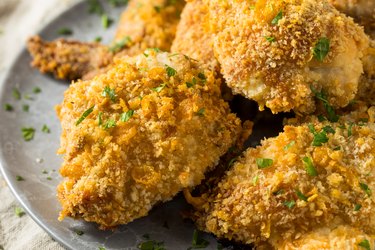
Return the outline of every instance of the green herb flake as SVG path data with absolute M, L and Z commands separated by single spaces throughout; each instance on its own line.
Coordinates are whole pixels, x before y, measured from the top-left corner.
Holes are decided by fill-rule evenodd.
M 77 235 L 81 236 L 85 233 L 83 231 L 79 230 L 75 230 L 75 232 Z
M 135 111 L 133 110 L 129 110 L 126 112 L 122 113 L 120 119 L 122 122 L 126 122 L 130 120 L 130 119 L 134 114 Z
M 17 175 L 16 178 L 17 181 L 24 181 L 25 179 L 21 176 Z
M 193 77 L 191 82 L 186 82 L 186 86 L 189 88 L 194 87 L 196 85 L 197 81 L 195 77 Z
M 283 18 L 283 14 L 281 10 L 279 13 L 278 11 L 278 13 L 271 22 L 272 25 L 277 25 L 282 18 Z
M 50 133 L 50 128 L 45 124 L 44 124 L 41 130 L 43 133 Z
M 107 14 L 103 14 L 101 17 L 101 19 L 102 25 L 104 29 L 108 29 L 111 25 L 113 23 L 113 19 L 110 18 L 110 16 L 109 18 Z
M 98 126 L 101 126 L 103 122 L 102 119 L 103 112 L 99 112 L 98 115 Z
M 371 247 L 369 241 L 366 239 L 363 240 L 357 245 L 367 250 L 371 250 Z
M 227 167 L 229 168 L 233 166 L 236 161 L 237 161 L 238 157 L 233 157 L 235 158 L 232 158 L 229 162 Z
M 359 211 L 362 207 L 362 205 L 360 204 L 355 204 L 354 209 L 354 211 Z
M 106 250 L 106 248 L 101 246 L 97 248 L 100 250 Z
M 120 7 L 126 5 L 128 2 L 128 0 L 109 0 L 109 3 L 114 7 Z
M 326 121 L 326 118 L 322 115 L 321 114 L 317 116 L 319 122 L 323 122 Z
M 21 217 L 24 215 L 25 215 L 25 213 L 22 208 L 18 207 L 15 207 L 14 211 L 16 216 Z
M 77 121 L 75 125 L 77 126 L 92 113 L 94 109 L 95 105 L 91 107 L 85 111 Z
M 314 146 L 321 146 L 329 140 L 325 131 L 320 132 L 318 133 L 315 129 L 313 124 L 309 124 L 308 127 L 310 131 L 314 136 L 312 144 Z
M 350 137 L 352 136 L 352 128 L 354 124 L 352 123 L 350 123 L 348 127 L 348 131 L 347 136 Z
M 273 160 L 268 158 L 257 158 L 256 161 L 256 163 L 258 167 L 258 169 L 264 169 L 271 166 L 273 164 Z
M 167 65 L 165 65 L 166 68 L 166 72 L 169 77 L 172 77 L 176 75 L 177 71 L 171 67 Z
M 322 37 L 315 45 L 314 49 L 313 50 L 313 54 L 316 59 L 321 62 L 323 62 L 325 58 L 328 54 L 330 49 L 330 41 L 328 38 Z
M 62 35 L 69 36 L 73 34 L 73 31 L 71 29 L 64 27 L 65 28 L 61 28 L 56 32 L 60 35 Z
M 324 127 L 323 126 L 323 131 L 327 133 L 327 134 L 332 133 L 330 134 L 335 134 L 335 130 L 330 126 L 328 125 Z
M 151 90 L 159 93 L 160 92 L 168 85 L 165 83 L 162 84 L 157 87 L 153 88 L 151 88 Z
M 318 174 L 317 170 L 316 169 L 313 164 L 312 159 L 309 157 L 306 156 L 302 159 L 305 165 L 305 169 L 308 175 L 313 176 L 317 176 Z
M 255 184 L 257 183 L 259 179 L 259 175 L 258 174 L 256 175 L 252 178 L 252 181 L 253 185 L 257 185 Z
M 52 180 L 52 178 L 50 177 L 45 178 L 48 180 Z
M 88 13 L 102 15 L 104 12 L 104 10 L 102 6 L 98 0 L 88 0 L 89 7 L 88 11 L 90 12 Z
M 43 170 L 42 173 L 43 174 L 48 174 L 48 171 L 47 170 Z
M 206 248 L 209 244 L 210 243 L 206 240 L 200 237 L 199 232 L 198 230 L 194 230 L 193 234 L 192 245 L 189 249 L 195 249 Z
M 311 84 L 310 87 L 311 90 L 314 94 L 316 98 L 322 102 L 325 109 L 326 109 L 327 115 L 327 119 L 331 122 L 336 122 L 339 120 L 339 116 L 335 113 L 335 111 L 331 105 L 329 104 L 328 99 L 326 94 L 322 89 L 319 93 Z
M 204 116 L 205 114 L 205 108 L 200 108 L 196 113 L 197 116 Z
M 143 250 L 166 250 L 166 249 L 163 242 L 157 242 L 154 240 L 149 240 L 147 241 L 142 243 L 138 245 L 138 249 Z
M 113 103 L 116 102 L 117 95 L 116 94 L 115 89 L 111 89 L 110 87 L 106 86 L 102 92 L 101 96 L 102 95 L 104 97 L 109 97 L 110 99 Z
M 272 193 L 275 197 L 276 196 L 281 195 L 285 193 L 285 190 L 284 189 L 281 189 L 279 190 Z
M 284 205 L 290 209 L 291 209 L 295 206 L 296 202 L 293 200 L 289 200 L 291 201 L 287 201 L 283 202 L 283 206 Z
M 107 120 L 107 121 L 104 126 L 105 130 L 106 129 L 112 128 L 116 126 L 116 121 L 114 119 L 111 119 Z
M 289 149 L 295 145 L 295 141 L 294 140 L 292 141 L 285 146 L 284 145 L 284 150 L 288 150 Z
M 338 146 L 332 149 L 335 151 L 337 151 L 341 150 L 341 146 Z
M 119 52 L 121 50 L 125 47 L 129 45 L 131 42 L 131 38 L 128 36 L 127 36 L 122 39 L 114 43 L 109 49 L 110 52 L 115 53 Z
M 15 100 L 21 100 L 21 95 L 20 91 L 16 88 L 14 88 L 12 92 L 12 95 Z
M 269 36 L 265 36 L 265 39 L 269 42 L 271 43 L 276 41 L 275 37 Z
M 102 41 L 102 37 L 100 36 L 98 36 L 94 38 L 94 42 L 101 42 Z
M 363 183 L 359 183 L 361 189 L 370 197 L 372 193 L 372 192 L 368 186 L 367 184 Z
M 198 73 L 198 75 L 197 75 L 200 80 L 202 81 L 206 81 L 207 79 L 207 78 L 204 73 L 200 73 L 202 72 Z
M 34 138 L 35 130 L 34 128 L 30 127 L 24 127 L 21 129 L 23 137 L 25 141 L 30 141 Z
M 4 105 L 4 110 L 10 112 L 14 110 L 13 106 L 7 103 L 5 104 Z
M 29 105 L 25 104 L 22 106 L 22 110 L 25 112 L 29 112 Z
M 32 90 L 34 94 L 38 94 L 41 93 L 41 88 L 37 87 L 34 87 L 33 90 Z
M 308 199 L 309 198 L 305 196 L 300 190 L 296 189 L 295 191 L 297 196 L 298 196 L 298 198 L 304 201 L 307 201 Z
M 33 97 L 29 96 L 31 95 L 25 94 L 24 97 L 26 100 L 34 100 Z
M 160 13 L 162 8 L 161 6 L 154 6 L 154 10 L 158 13 Z

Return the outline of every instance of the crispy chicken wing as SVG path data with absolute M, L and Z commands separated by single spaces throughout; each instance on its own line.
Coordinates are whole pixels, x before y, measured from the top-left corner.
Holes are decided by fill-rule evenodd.
M 133 58 L 120 58 L 107 73 L 100 75 L 89 81 L 81 81 L 71 84 L 65 95 L 63 103 L 56 109 L 62 125 L 61 147 L 59 153 L 64 155 L 64 161 L 60 172 L 65 178 L 58 188 L 58 196 L 62 206 L 60 219 L 68 216 L 98 223 L 103 229 L 126 223 L 146 215 L 155 203 L 169 200 L 183 188 L 192 187 L 200 183 L 206 171 L 212 169 L 220 158 L 237 139 L 241 131 L 240 120 L 230 113 L 228 104 L 221 99 L 219 80 L 214 77 L 214 72 L 201 67 L 194 61 L 182 55 L 174 55 L 149 49 L 145 53 Z M 197 79 L 196 84 L 188 85 L 193 78 Z
M 258 102 L 261 109 L 265 106 L 269 107 L 274 113 L 293 110 L 298 113 L 312 113 L 315 108 L 310 88 L 312 84 L 317 90 L 324 89 L 328 93 L 330 103 L 337 107 L 346 106 L 354 97 L 357 91 L 358 82 L 363 70 L 361 59 L 364 52 L 368 47 L 368 38 L 360 27 L 354 23 L 351 19 L 340 13 L 325 0 L 321 1 L 309 0 L 290 0 L 280 1 L 276 0 L 244 1 L 220 1 L 210 0 L 210 21 L 213 27 L 214 37 L 214 50 L 228 85 L 235 93 L 239 93 Z
M 120 57 L 126 55 L 136 55 L 141 53 L 147 48 L 158 48 L 162 50 L 169 51 L 176 32 L 176 28 L 180 14 L 185 3 L 181 0 L 172 1 L 170 0 L 130 0 L 129 5 L 123 13 L 119 24 L 115 39 L 112 45 L 108 46 L 101 45 L 98 43 L 89 43 L 60 39 L 50 42 L 44 41 L 38 37 L 32 37 L 28 42 L 28 48 L 33 58 L 32 66 L 37 68 L 43 73 L 51 73 L 58 79 L 74 80 L 82 78 L 88 80 L 98 74 L 106 71 L 109 64 L 113 62 L 113 57 Z
M 366 234 L 375 235 L 375 200 L 372 193 L 375 188 L 375 139 L 374 108 L 341 117 L 338 123 L 320 122 L 315 118 L 309 123 L 293 126 L 286 126 L 280 135 L 263 141 L 261 146 L 247 150 L 215 188 L 198 198 L 186 197 L 196 207 L 195 220 L 199 228 L 218 236 L 245 243 L 255 243 L 261 245 L 265 242 L 271 243 L 275 249 L 294 249 L 286 247 L 308 242 L 313 243 L 315 235 L 316 245 L 327 243 L 327 237 L 334 237 L 339 245 L 355 246 Z M 352 237 L 333 232 L 329 236 L 323 228 L 329 226 L 332 230 L 341 226 L 357 228 L 352 233 Z

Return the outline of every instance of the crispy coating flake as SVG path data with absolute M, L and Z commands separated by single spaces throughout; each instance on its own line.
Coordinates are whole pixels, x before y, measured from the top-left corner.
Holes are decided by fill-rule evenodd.
M 333 124 L 326 122 L 321 124 L 317 121 L 299 126 L 286 126 L 280 135 L 263 141 L 260 147 L 248 149 L 243 155 L 215 188 L 201 197 L 207 201 L 203 206 L 197 206 L 196 223 L 200 229 L 213 233 L 219 237 L 223 237 L 245 243 L 260 243 L 267 240 L 277 248 L 276 242 L 282 239 L 288 242 L 298 239 L 315 229 L 329 225 L 333 228 L 342 225 L 346 225 L 359 229 L 368 234 L 375 234 L 375 213 L 373 209 L 375 201 L 372 193 L 375 189 L 375 182 L 373 176 L 375 172 L 375 139 L 374 108 L 370 108 L 367 112 L 358 112 L 352 116 L 345 116 L 337 123 Z M 321 140 L 321 146 L 313 146 L 314 140 Z M 313 134 L 321 134 L 324 129 L 325 136 Z
M 210 30 L 209 21 L 209 14 L 208 5 L 202 0 L 194 0 L 187 3 L 181 15 L 181 20 L 177 28 L 176 36 L 171 48 L 171 52 L 178 52 L 189 56 L 201 62 L 218 71 L 219 71 L 219 65 L 214 55 L 212 34 Z
M 228 105 L 220 97 L 220 86 L 212 71 L 202 68 L 194 61 L 182 55 L 173 55 L 162 52 L 158 53 L 151 49 L 134 58 L 122 58 L 106 73 L 96 77 L 90 81 L 80 81 L 73 83 L 65 93 L 63 103 L 56 109 L 62 125 L 61 146 L 59 153 L 64 155 L 64 162 L 60 170 L 64 180 L 58 187 L 58 197 L 62 205 L 60 219 L 69 216 L 97 223 L 104 229 L 127 223 L 137 218 L 147 215 L 149 210 L 157 203 L 169 200 L 183 188 L 192 187 L 200 183 L 205 173 L 217 164 L 220 158 L 236 141 L 241 131 L 240 120 L 230 113 Z M 194 86 L 187 86 L 186 82 L 204 75 L 205 80 L 199 80 Z M 77 121 L 84 113 L 88 116 L 77 125 Z
M 309 113 L 315 110 L 312 93 L 309 86 L 313 84 L 318 89 L 325 89 L 333 106 L 340 107 L 347 105 L 357 92 L 358 81 L 363 70 L 361 59 L 364 51 L 368 46 L 368 39 L 361 28 L 350 19 L 336 10 L 325 0 L 321 1 L 309 0 L 286 0 L 282 1 L 274 0 L 249 1 L 241 0 L 220 1 L 210 0 L 210 21 L 213 27 L 214 39 L 214 50 L 228 85 L 235 92 L 257 101 L 261 109 L 265 106 L 269 107 L 273 112 L 288 111 L 292 109 L 298 113 Z M 314 55 L 314 49 L 320 40 L 328 37 L 330 43 L 328 53 L 321 63 Z
M 118 42 L 125 38 L 129 37 L 131 42 L 128 47 L 123 53 L 132 56 L 139 54 L 148 48 L 158 48 L 164 51 L 169 51 L 176 33 L 176 28 L 180 19 L 181 12 L 185 4 L 185 0 L 134 0 L 129 2 L 127 9 L 123 13 L 121 17 L 115 38 L 115 42 Z
M 68 41 L 64 39 L 59 39 L 51 42 L 43 41 L 39 36 L 35 36 L 30 38 L 27 45 L 29 51 L 33 58 L 32 66 L 39 69 L 43 73 L 52 73 L 56 79 L 61 79 L 74 80 L 82 77 L 90 72 L 95 72 L 105 67 L 113 61 L 113 54 L 109 52 L 107 47 L 98 43 L 84 43 L 77 41 Z

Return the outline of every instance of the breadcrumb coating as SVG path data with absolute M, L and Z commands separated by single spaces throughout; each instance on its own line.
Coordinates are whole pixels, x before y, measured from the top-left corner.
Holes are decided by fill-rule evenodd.
M 319 122 L 317 118 L 310 123 L 306 123 L 299 126 L 285 126 L 283 133 L 276 137 L 264 140 L 260 147 L 248 149 L 216 187 L 198 199 L 207 200 L 204 205 L 196 207 L 196 223 L 200 229 L 213 233 L 217 236 L 249 244 L 253 243 L 260 244 L 266 240 L 277 248 L 279 241 L 292 242 L 296 240 L 303 242 L 303 237 L 307 234 L 306 240 L 313 236 L 307 236 L 314 231 L 322 227 L 328 227 L 335 228 L 342 225 L 350 226 L 360 230 L 365 234 L 374 235 L 375 231 L 375 213 L 373 209 L 375 201 L 372 193 L 375 188 L 375 182 L 373 176 L 375 172 L 375 112 L 374 107 L 364 112 L 357 112 L 352 115 L 341 117 L 338 123 Z
M 214 55 L 212 34 L 210 30 L 209 21 L 209 14 L 208 5 L 202 0 L 190 0 L 186 5 L 181 15 L 181 19 L 177 28 L 176 36 L 171 48 L 171 52 L 177 52 L 182 53 L 207 65 L 213 69 L 219 71 L 219 65 Z
M 107 47 L 98 43 L 84 43 L 77 41 L 68 41 L 64 39 L 60 39 L 50 42 L 42 40 L 39 36 L 34 36 L 29 39 L 27 45 L 29 51 L 33 59 L 31 65 L 39 70 L 43 73 L 52 73 L 56 79 L 61 79 L 74 80 L 82 77 L 91 72 L 96 72 L 105 67 L 113 61 L 113 54 L 109 52 Z
M 100 75 L 89 81 L 80 81 L 73 83 L 65 93 L 63 103 L 56 108 L 62 125 L 61 146 L 58 153 L 65 156 L 60 172 L 64 179 L 58 187 L 58 197 L 62 206 L 59 220 L 67 216 L 97 223 L 104 229 L 127 223 L 137 218 L 147 215 L 149 211 L 156 203 L 167 201 L 184 188 L 192 187 L 200 183 L 205 173 L 216 165 L 220 157 L 234 144 L 241 132 L 240 120 L 230 112 L 228 104 L 221 99 L 219 80 L 214 77 L 214 72 L 204 68 L 186 56 L 170 54 L 149 49 L 139 56 L 117 60 L 115 64 L 107 73 Z M 198 79 L 194 86 L 186 84 L 194 78 Z
M 128 47 L 122 54 L 133 56 L 138 55 L 148 48 L 158 48 L 164 51 L 169 51 L 176 34 L 176 28 L 180 19 L 180 15 L 185 5 L 185 0 L 134 0 L 129 2 L 126 11 L 123 12 L 118 27 L 115 38 L 115 42 L 118 42 L 129 37 L 130 41 Z
M 363 59 L 364 70 L 364 74 L 361 77 L 361 79 L 358 88 L 358 92 L 356 98 L 358 100 L 364 101 L 365 102 L 369 105 L 375 105 L 375 40 L 370 41 L 370 47 L 367 52 L 367 54 Z
M 330 4 L 325 0 L 321 1 L 309 0 L 275 0 L 247 1 L 241 0 L 220 1 L 210 0 L 210 22 L 213 27 L 214 39 L 214 50 L 228 85 L 235 93 L 239 93 L 258 102 L 261 109 L 265 106 L 269 107 L 274 113 L 293 110 L 298 113 L 310 113 L 314 111 L 315 105 L 310 87 L 311 83 L 318 90 L 323 89 L 328 93 L 330 103 L 336 107 L 344 107 L 355 97 L 360 76 L 364 72 L 361 60 L 364 51 L 368 46 L 368 40 L 362 28 L 355 24 L 353 20 L 340 13 Z M 327 44 L 329 49 L 325 49 Z

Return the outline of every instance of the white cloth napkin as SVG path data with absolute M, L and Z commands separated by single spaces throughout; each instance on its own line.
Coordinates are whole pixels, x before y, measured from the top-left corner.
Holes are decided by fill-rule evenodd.
M 16 56 L 25 44 L 28 37 L 34 34 L 45 25 L 54 17 L 80 0 L 0 0 L 0 82 L 2 82 L 6 72 L 11 65 Z M 46 233 L 26 214 L 20 217 L 16 215 L 15 208 L 20 207 L 0 174 L 0 250 L 19 250 L 32 249 L 39 250 L 48 249 L 57 250 L 64 249 L 60 244 L 56 242 Z

